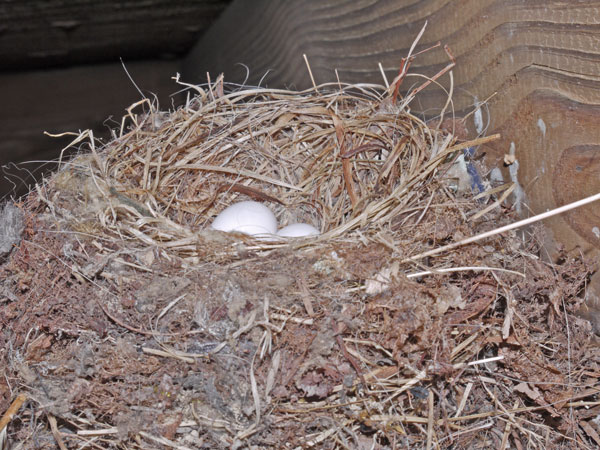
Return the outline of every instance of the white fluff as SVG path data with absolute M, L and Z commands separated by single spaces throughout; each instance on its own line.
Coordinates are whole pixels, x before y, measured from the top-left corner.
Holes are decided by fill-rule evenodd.
M 295 223 L 286 226 L 280 229 L 276 234 L 283 237 L 302 237 L 307 236 L 316 235 L 320 234 L 320 231 L 312 225 L 304 223 Z
M 231 205 L 221 212 L 215 219 L 211 225 L 213 229 L 228 232 L 239 232 L 250 235 L 262 235 L 275 234 L 277 230 L 277 220 L 272 211 L 267 207 L 261 203 L 253 201 L 244 201 Z

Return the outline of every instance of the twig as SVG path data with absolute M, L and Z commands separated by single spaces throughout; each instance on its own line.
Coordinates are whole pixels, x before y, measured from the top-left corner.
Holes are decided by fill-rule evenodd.
M 21 407 L 23 403 L 27 400 L 27 395 L 22 393 L 18 395 L 6 411 L 0 420 L 0 431 L 2 431 L 12 419 L 12 418 L 17 412 Z
M 386 89 L 389 89 L 389 83 L 381 62 L 379 62 L 378 65 L 379 68 L 385 85 Z
M 424 24 L 417 37 L 414 40 L 412 44 L 406 57 L 402 58 L 401 65 L 398 76 L 392 81 L 391 86 L 394 90 L 393 92 L 392 103 L 396 103 L 397 96 L 399 91 L 399 87 L 406 76 L 409 67 L 414 57 L 412 54 L 417 44 L 423 35 L 425 31 L 428 22 L 426 20 Z
M 427 442 L 426 446 L 427 450 L 431 450 L 433 443 L 433 438 L 434 416 L 434 393 L 430 388 L 428 396 L 428 411 Z
M 178 444 L 177 443 L 163 437 L 159 437 L 151 435 L 143 431 L 139 431 L 139 435 L 145 438 L 163 445 L 180 450 L 193 450 L 188 447 L 183 446 Z
M 182 294 L 182 295 L 178 297 L 172 301 L 163 309 L 159 315 L 156 320 L 157 322 L 178 302 L 186 296 L 186 294 Z
M 463 267 L 439 268 L 405 275 L 408 278 L 418 278 L 427 275 L 449 273 L 461 272 L 466 271 L 495 271 L 507 273 L 520 276 L 524 278 L 527 276 L 523 273 L 507 269 L 497 267 L 477 266 L 465 266 Z
M 412 256 L 401 261 L 402 262 L 410 262 L 430 256 L 484 239 L 507 231 L 525 226 L 565 212 L 585 205 L 591 203 L 600 199 L 600 193 L 599 193 L 583 199 L 526 219 L 521 220 L 493 230 L 453 243 Z
M 303 54 L 303 57 L 305 61 L 314 89 L 316 92 L 320 92 L 319 91 L 315 82 L 311 68 L 307 58 L 306 54 Z
M 336 340 L 344 356 L 350 363 L 353 367 L 360 379 L 366 391 L 369 392 L 369 387 L 359 366 L 356 360 L 349 353 L 344 344 L 343 339 L 341 334 L 336 335 Z
M 78 430 L 76 435 L 88 437 L 101 436 L 117 434 L 118 432 L 118 428 L 114 427 L 110 427 L 112 428 L 101 429 L 83 430 Z
M 58 446 L 61 450 L 68 450 L 62 438 L 59 430 L 58 430 L 56 418 L 53 415 L 49 414 L 47 416 L 50 426 L 52 434 Z
M 98 298 L 95 298 L 96 302 L 100 307 L 106 316 L 112 321 L 116 324 L 125 328 L 130 331 L 140 334 L 148 336 L 153 336 L 157 333 L 150 332 L 131 326 L 109 313 L 107 309 Z

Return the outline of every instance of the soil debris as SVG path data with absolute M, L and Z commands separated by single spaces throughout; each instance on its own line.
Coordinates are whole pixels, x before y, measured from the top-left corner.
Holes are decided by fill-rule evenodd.
M 14 448 L 207 448 L 594 448 L 597 444 L 599 357 L 589 322 L 576 317 L 591 272 L 586 261 L 565 254 L 557 264 L 543 261 L 543 229 L 534 225 L 524 232 L 511 231 L 428 257 L 410 260 L 414 256 L 517 220 L 501 194 L 511 187 L 486 186 L 490 194 L 458 182 L 451 171 L 459 156 L 494 137 L 460 140 L 445 129 L 432 128 L 409 112 L 410 98 L 390 101 L 395 87 L 328 85 L 303 92 L 257 89 L 228 90 L 221 78 L 172 113 L 159 112 L 147 101 L 133 106 L 111 142 L 99 148 L 90 131 L 76 141 L 87 139 L 89 150 L 71 160 L 20 204 L 25 231 L 0 269 L 0 411 L 7 411 L 16 396 L 26 395 L 26 407 L 10 413 L 6 436 Z M 210 230 L 211 219 L 233 202 L 252 199 L 268 204 L 282 225 L 302 221 L 316 225 L 322 234 L 305 239 L 267 240 Z M 485 181 L 486 168 L 471 161 Z

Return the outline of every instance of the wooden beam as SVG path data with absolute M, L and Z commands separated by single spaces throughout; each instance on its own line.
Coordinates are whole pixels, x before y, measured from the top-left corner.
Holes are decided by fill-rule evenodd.
M 23 72 L 0 73 L 0 85 L 3 91 L 0 112 L 0 166 L 5 166 L 0 173 L 0 194 L 6 193 L 19 195 L 27 192 L 27 184 L 34 182 L 42 173 L 56 168 L 51 162 L 57 158 L 62 148 L 71 142 L 72 138 L 51 138 L 43 134 L 45 130 L 50 133 L 76 132 L 80 130 L 92 129 L 97 137 L 106 139 L 110 137 L 109 128 L 117 128 L 126 108 L 142 98 L 128 77 L 120 63 L 83 66 L 74 68 Z M 179 69 L 178 62 L 158 61 L 132 62 L 126 65 L 128 72 L 145 95 L 151 99 L 155 93 L 163 110 L 172 106 L 170 94 L 180 89 L 171 79 Z M 20 168 L 7 164 L 32 160 L 32 163 L 20 164 Z M 29 171 L 37 176 L 31 177 Z
M 53 67 L 64 65 L 97 62 L 117 62 L 120 56 L 127 60 L 157 58 L 172 59 L 185 53 L 228 4 L 230 0 L 146 0 L 142 2 L 135 0 L 85 0 L 75 1 L 53 0 L 19 0 L 0 2 L 0 65 L 2 70 L 20 70 Z

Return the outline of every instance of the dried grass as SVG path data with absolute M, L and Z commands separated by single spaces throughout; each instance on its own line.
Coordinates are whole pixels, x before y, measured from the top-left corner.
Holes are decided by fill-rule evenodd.
M 323 231 L 321 237 L 303 242 L 302 247 L 309 248 L 337 240 L 356 240 L 355 231 L 367 239 L 385 231 L 393 241 L 395 234 L 417 222 L 426 205 L 458 202 L 449 190 L 440 185 L 439 172 L 447 171 L 455 155 L 462 149 L 488 141 L 493 137 L 458 144 L 447 132 L 433 130 L 406 110 L 398 110 L 380 87 L 368 85 L 326 85 L 300 93 L 263 89 L 250 89 L 224 94 L 221 79 L 210 91 L 202 91 L 184 107 L 167 116 L 152 109 L 149 103 L 138 104 L 151 108 L 150 113 L 138 115 L 130 108 L 128 117 L 133 124 L 131 131 L 124 130 L 103 152 L 94 152 L 92 171 L 95 184 L 111 207 L 100 218 L 104 230 L 122 239 L 133 239 L 168 250 L 184 258 L 213 258 L 204 242 L 209 238 L 205 232 L 214 216 L 231 203 L 247 198 L 265 202 L 275 211 L 281 225 L 299 220 L 312 223 Z M 276 248 L 286 244 L 254 242 L 254 248 Z
M 514 221 L 497 196 L 510 185 L 479 196 L 457 191 L 449 171 L 461 150 L 488 142 L 493 136 L 460 143 L 450 132 L 432 128 L 409 112 L 408 101 L 395 101 L 397 80 L 391 86 L 328 84 L 302 92 L 241 88 L 228 93 L 221 77 L 176 111 L 165 114 L 146 101 L 132 106 L 113 140 L 99 149 L 90 131 L 74 141 L 89 140 L 90 152 L 70 161 L 29 199 L 29 211 L 38 211 L 44 224 L 53 223 L 60 239 L 29 223 L 30 239 L 15 256 L 8 271 L 28 267 L 35 273 L 23 311 L 40 316 L 37 301 L 50 280 L 64 288 L 78 283 L 79 296 L 93 296 L 115 333 L 135 336 L 143 353 L 141 361 L 124 365 L 117 347 L 102 347 L 126 378 L 153 385 L 155 392 L 135 401 L 136 388 L 91 375 L 87 395 L 72 399 L 62 420 L 75 434 L 60 432 L 55 417 L 61 413 L 56 408 L 46 416 L 56 443 L 75 442 L 97 448 L 137 448 L 159 444 L 167 448 L 270 446 L 296 448 L 552 448 L 584 447 L 596 439 L 590 419 L 578 429 L 574 412 L 596 407 L 597 355 L 589 350 L 586 323 L 572 316 L 589 273 L 579 260 L 556 267 L 539 261 L 538 229 L 522 236 L 490 231 Z M 209 230 L 212 219 L 230 203 L 249 198 L 269 204 L 282 226 L 300 220 L 315 224 L 323 232 L 319 237 L 272 242 Z M 246 395 L 198 390 L 191 398 L 175 385 L 174 374 L 191 372 L 229 377 Z M 191 287 L 166 288 L 150 315 L 128 309 L 128 300 L 160 277 L 182 279 L 184 274 Z M 163 409 L 152 417 L 158 424 L 118 425 L 120 414 L 133 418 L 141 404 Z M 218 371 L 218 357 L 224 354 L 243 362 L 242 369 Z M 33 268 L 45 253 L 52 256 L 52 269 L 44 276 Z M 31 396 L 41 404 L 51 396 L 32 381 Z M 265 284 L 273 273 L 289 278 L 289 285 Z M 235 287 L 237 278 L 259 287 L 244 291 Z M 486 241 L 455 243 L 487 231 Z M 107 400 L 106 392 L 121 393 L 120 402 Z M 238 401 L 246 405 L 239 414 L 229 412 Z M 59 328 L 48 315 L 47 333 Z M 93 421 L 78 413 L 94 409 Z M 116 371 L 103 365 L 99 372 Z

